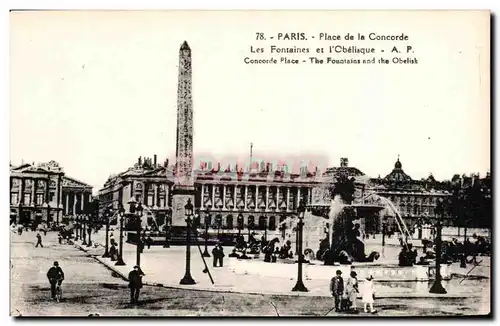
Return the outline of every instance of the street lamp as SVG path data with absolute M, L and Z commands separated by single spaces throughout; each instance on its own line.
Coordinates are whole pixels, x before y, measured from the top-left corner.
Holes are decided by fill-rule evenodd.
M 180 284 L 185 285 L 192 285 L 196 283 L 192 277 L 190 273 L 190 242 L 191 222 L 191 218 L 193 214 L 193 206 L 190 197 L 187 203 L 184 208 L 185 208 L 186 221 L 187 225 L 186 234 L 186 259 L 185 274 L 183 278 L 181 279 Z
M 297 225 L 298 239 L 299 240 L 298 247 L 298 273 L 297 282 L 295 286 L 293 287 L 292 291 L 308 292 L 308 290 L 305 286 L 302 280 L 302 264 L 303 260 L 302 245 L 303 225 L 304 225 L 303 221 L 305 213 L 305 208 L 304 203 L 302 200 L 297 210 L 299 220 Z
M 77 215 L 79 216 L 79 225 L 80 241 L 83 241 L 84 236 L 83 235 L 83 222 L 84 224 L 83 215 L 81 214 Z
M 75 218 L 76 223 L 75 226 L 75 241 L 78 241 L 79 240 L 80 228 L 80 224 L 79 215 L 76 215 Z
M 83 236 L 83 240 L 82 245 L 87 245 L 86 238 L 87 238 L 86 236 L 86 232 L 87 216 L 85 215 L 81 216 L 83 217 L 83 232 L 82 230 Z
M 170 248 L 169 239 L 170 218 L 172 213 L 172 212 L 171 208 L 168 208 L 165 218 L 165 242 L 163 247 L 166 248 Z
M 136 222 L 137 243 L 136 246 L 136 265 L 140 267 L 140 258 L 142 246 L 141 236 L 140 235 L 141 231 L 141 227 L 143 212 L 143 208 L 141 203 L 139 201 L 139 203 L 136 209 L 136 216 L 135 214 Z
M 209 236 L 209 234 L 208 234 L 210 215 L 210 206 L 207 206 L 205 213 L 206 213 L 204 220 L 205 228 L 205 247 L 204 251 L 202 255 L 204 257 L 211 257 L 208 251 L 208 246 L 207 248 Z
M 264 241 L 268 242 L 267 241 L 267 230 L 268 226 L 267 219 L 267 215 L 266 218 L 264 221 Z
M 109 243 L 108 245 L 109 239 L 109 226 L 111 211 L 111 205 L 109 205 L 106 209 L 104 213 L 104 214 L 106 218 L 105 241 L 105 251 L 102 257 L 105 258 L 106 258 L 110 257 L 109 250 Z
M 119 249 L 117 261 L 114 266 L 121 266 L 126 265 L 124 261 L 123 260 L 123 226 L 125 211 L 121 203 L 119 203 L 119 207 L 120 225 L 120 236 Z
M 237 220 L 238 236 L 237 234 L 238 239 L 240 238 L 242 229 L 243 227 L 244 222 L 243 224 L 243 222 L 244 218 L 242 214 L 243 213 L 239 213 L 238 218 L 237 216 Z
M 91 247 L 92 243 L 91 238 L 93 222 L 96 220 L 97 220 L 98 211 L 98 207 L 96 207 L 97 201 L 94 201 L 93 204 L 93 210 L 89 209 L 88 226 L 87 225 L 88 238 L 89 238 L 88 242 L 87 247 Z
M 442 294 L 446 294 L 447 292 L 442 285 L 441 281 L 442 279 L 440 268 L 441 264 L 441 219 L 444 219 L 444 215 L 445 211 L 444 206 L 445 204 L 442 198 L 439 198 L 438 202 L 435 209 L 436 219 L 437 217 L 436 230 L 436 241 L 435 239 L 436 247 L 436 266 L 435 279 L 434 283 L 428 292 L 433 293 Z
M 388 217 L 384 216 L 382 226 L 382 246 L 385 246 L 385 238 L 387 230 L 387 218 Z

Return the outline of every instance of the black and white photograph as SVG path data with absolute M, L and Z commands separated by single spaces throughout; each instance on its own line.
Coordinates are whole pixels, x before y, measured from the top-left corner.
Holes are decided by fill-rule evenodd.
M 429 317 L 492 317 L 492 210 L 490 73 L 491 13 L 486 10 L 394 11 L 288 10 L 129 10 L 42 10 L 12 10 L 9 15 L 9 116 L 10 316 L 15 317 L 316 317 L 332 318 Z

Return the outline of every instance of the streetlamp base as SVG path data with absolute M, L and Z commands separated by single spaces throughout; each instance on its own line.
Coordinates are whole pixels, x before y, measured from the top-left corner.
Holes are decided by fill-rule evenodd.
M 85 245 L 86 247 L 87 243 L 85 240 L 84 240 L 83 239 L 82 246 Z
M 308 290 L 303 283 L 302 280 L 298 280 L 296 284 L 292 290 L 294 292 L 308 292 Z
M 190 273 L 186 273 L 184 277 L 181 279 L 180 284 L 183 285 L 192 285 L 196 284 L 195 280 L 191 277 Z
M 440 281 L 435 281 L 431 288 L 430 287 L 429 293 L 442 294 L 446 294 L 447 292 L 442 285 Z
M 124 266 L 126 265 L 122 258 L 120 257 L 119 256 L 117 263 L 116 261 L 115 266 Z
M 211 256 L 207 250 L 206 248 L 202 255 L 202 257 L 211 257 Z
M 106 252 L 102 255 L 102 258 L 109 258 L 110 256 L 109 252 L 108 251 L 104 251 Z

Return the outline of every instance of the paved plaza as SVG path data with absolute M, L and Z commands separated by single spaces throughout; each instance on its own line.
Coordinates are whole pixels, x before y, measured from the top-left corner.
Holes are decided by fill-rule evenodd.
M 184 274 L 185 258 L 185 247 L 155 248 L 145 249 L 140 261 L 146 275 L 143 281 L 157 286 L 145 286 L 141 295 L 141 304 L 137 306 L 130 305 L 127 284 L 115 271 L 126 276 L 135 263 L 135 245 L 125 244 L 124 260 L 128 264 L 120 268 L 106 258 L 101 258 L 104 250 L 101 246 L 90 247 L 57 243 L 57 235 L 51 231 L 44 238 L 44 248 L 35 248 L 35 233 L 27 232 L 20 236 L 12 233 L 11 260 L 12 294 L 11 311 L 13 315 L 54 315 L 77 316 L 98 312 L 102 315 L 190 315 L 246 315 L 250 316 L 323 315 L 339 316 L 340 314 L 328 311 L 332 308 L 332 299 L 328 292 L 328 285 L 322 280 L 304 279 L 310 292 L 297 294 L 290 291 L 295 283 L 295 274 L 288 277 L 263 278 L 255 275 L 241 275 L 231 272 L 229 267 L 211 268 L 211 257 L 207 260 L 216 285 L 211 285 L 208 275 L 202 272 L 203 264 L 197 247 L 192 248 L 192 276 L 198 283 L 189 287 L 177 284 Z M 489 293 L 485 293 L 489 286 L 489 279 L 476 280 L 466 280 L 459 285 L 447 283 L 449 294 L 439 297 L 409 287 L 406 291 L 397 286 L 384 284 L 376 284 L 378 315 L 413 315 L 484 314 L 488 312 Z M 56 303 L 50 300 L 50 293 L 45 274 L 54 260 L 58 260 L 65 272 L 63 303 Z M 97 243 L 103 241 L 104 233 L 93 235 Z M 230 263 L 227 257 L 224 262 Z

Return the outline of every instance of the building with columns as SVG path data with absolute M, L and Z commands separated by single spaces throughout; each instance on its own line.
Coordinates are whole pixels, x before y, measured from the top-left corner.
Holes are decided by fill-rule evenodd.
M 199 168 L 194 170 L 195 197 L 194 206 L 200 219 L 200 224 L 204 226 L 205 218 L 212 228 L 219 228 L 224 232 L 233 232 L 239 228 L 245 230 L 250 226 L 257 230 L 275 231 L 281 222 L 289 216 L 294 217 L 298 204 L 302 199 L 307 205 L 319 202 L 328 202 L 329 198 L 312 198 L 321 193 L 327 193 L 334 185 L 336 179 L 342 174 L 355 178 L 356 190 L 354 204 L 372 204 L 364 199 L 371 194 L 376 194 L 387 198 L 393 203 L 409 228 L 415 227 L 419 219 L 433 217 L 438 198 L 450 196 L 450 192 L 439 188 L 432 176 L 424 180 L 414 180 L 403 171 L 401 163 L 398 159 L 393 170 L 384 178 L 369 178 L 357 168 L 349 166 L 347 158 L 342 158 L 339 167 L 328 168 L 322 173 L 317 171 L 312 173 L 303 168 L 300 174 L 288 173 L 285 165 L 272 171 L 272 164 L 253 164 L 251 172 L 227 168 L 223 170 L 219 166 L 210 169 L 211 164 L 202 162 Z M 131 196 L 142 203 L 150 217 L 154 217 L 158 225 L 163 225 L 172 205 L 172 191 L 174 184 L 174 166 L 170 166 L 167 161 L 158 165 L 156 155 L 152 158 L 141 158 L 127 171 L 109 177 L 104 186 L 99 192 L 99 199 L 102 204 L 111 204 L 115 210 L 120 202 L 126 209 Z M 389 206 L 366 221 L 366 232 L 381 233 L 382 223 L 386 221 L 388 230 L 398 231 L 395 213 Z M 208 207 L 211 216 L 206 216 Z
M 257 230 L 276 230 L 279 222 L 283 221 L 288 216 L 294 216 L 300 201 L 303 200 L 307 205 L 312 199 L 312 190 L 315 186 L 325 184 L 324 178 L 303 169 L 302 173 L 296 174 L 285 172 L 287 167 L 272 171 L 269 164 L 258 170 L 254 169 L 248 172 L 238 171 L 229 167 L 223 171 L 220 167 L 213 169 L 208 169 L 207 164 L 202 163 L 199 169 L 194 170 L 195 199 L 194 203 L 200 224 L 204 225 L 205 221 L 212 227 L 224 230 L 236 230 L 239 224 L 241 229 L 245 229 L 249 226 Z M 164 224 L 165 218 L 169 214 L 172 203 L 172 191 L 174 184 L 174 167 L 168 165 L 168 160 L 158 165 L 155 154 L 153 161 L 149 158 L 139 158 L 136 164 L 124 172 L 110 176 L 99 193 L 99 198 L 101 205 L 111 205 L 116 209 L 120 203 L 126 208 L 131 197 L 143 204 L 145 211 L 155 217 L 158 225 Z M 206 216 L 208 207 L 210 216 Z
M 47 163 L 31 164 L 22 164 L 16 167 L 10 165 L 10 219 L 11 223 L 29 224 L 38 224 L 42 222 L 58 223 L 72 215 L 86 211 L 88 203 L 92 200 L 92 187 L 89 185 L 70 177 L 66 176 L 62 168 L 56 161 L 51 161 Z

